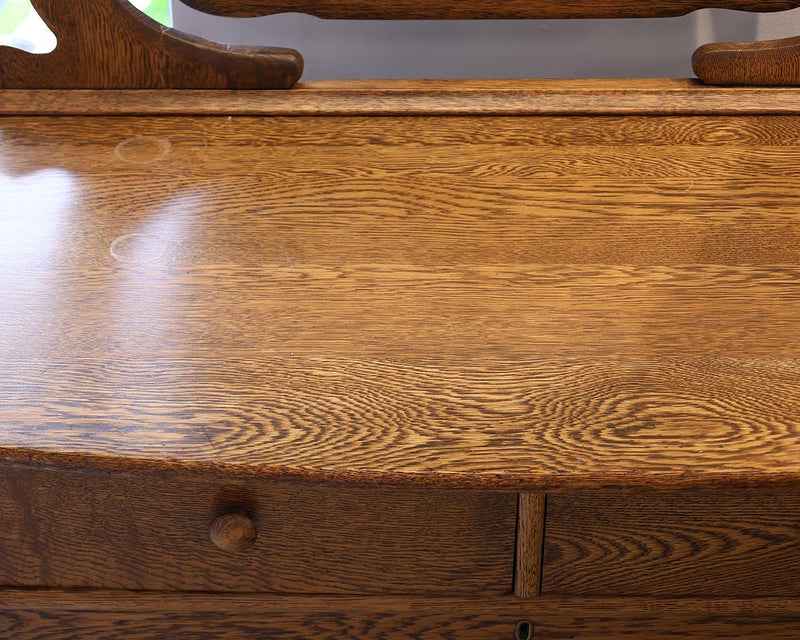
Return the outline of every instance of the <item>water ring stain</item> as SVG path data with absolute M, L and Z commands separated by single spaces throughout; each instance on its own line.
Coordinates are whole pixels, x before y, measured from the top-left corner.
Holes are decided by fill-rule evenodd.
M 172 150 L 172 144 L 169 139 L 150 136 L 141 136 L 126 139 L 116 145 L 114 152 L 117 158 L 126 163 L 140 165 L 145 165 L 157 162 L 162 160 L 169 156 Z
M 134 233 L 118 237 L 110 244 L 110 254 L 116 261 L 126 264 L 144 264 L 158 261 L 166 252 L 167 248 L 166 243 L 157 236 L 148 234 Z

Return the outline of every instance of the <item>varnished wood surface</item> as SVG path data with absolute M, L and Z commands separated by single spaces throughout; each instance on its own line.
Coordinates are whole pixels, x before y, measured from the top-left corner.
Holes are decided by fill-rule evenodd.
M 545 530 L 546 494 L 539 492 L 526 492 L 519 495 L 518 504 L 516 550 L 514 586 L 514 596 L 521 598 L 529 598 L 539 595 L 541 591 L 543 545 Z
M 798 360 L 800 241 L 797 231 L 798 119 L 794 117 L 414 118 L 7 118 L 1 124 L 0 383 L 2 457 L 9 461 L 127 466 L 210 468 L 217 472 L 336 480 L 533 489 L 584 486 L 785 483 L 800 478 L 800 367 Z
M 162 26 L 141 13 L 125 0 L 32 0 L 33 6 L 57 37 L 58 44 L 54 51 L 43 56 L 8 47 L 0 47 L 0 89 L 181 89 L 279 89 L 292 87 L 302 74 L 303 60 L 295 50 L 278 48 L 235 46 L 211 42 Z
M 542 593 L 546 594 L 600 596 L 694 596 L 719 597 L 800 596 L 800 491 L 793 489 L 769 490 L 655 493 L 615 493 L 561 494 L 548 496 Z
M 73 473 L 2 468 L 0 472 L 0 586 L 332 594 L 504 594 L 512 591 L 517 500 L 515 495 L 423 490 L 332 487 L 287 483 L 195 481 L 181 477 L 125 477 L 119 474 Z M 231 512 L 246 513 L 258 533 L 245 548 L 240 544 L 219 549 L 209 537 L 209 529 Z
M 200 10 L 225 16 L 250 17 L 283 12 L 302 12 L 325 18 L 368 19 L 429 19 L 566 18 L 624 18 L 677 16 L 699 9 L 709 7 L 755 11 L 778 11 L 798 7 L 797 0 L 664 0 L 571 0 L 555 3 L 538 0 L 505 0 L 489 3 L 476 0 L 428 0 L 376 0 L 356 2 L 349 0 L 186 0 L 186 4 Z
M 318 80 L 301 83 L 289 92 L 279 91 L 103 90 L 0 90 L 0 114 L 7 115 L 262 115 L 514 115 L 537 114 L 594 115 L 623 114 L 695 115 L 753 114 L 800 114 L 800 93 L 792 88 L 712 87 L 688 79 L 564 80 L 345 80 Z
M 712 43 L 700 47 L 693 56 L 693 68 L 696 75 L 708 84 L 727 85 L 800 86 L 800 36 L 782 39 L 765 41 Z
M 649 640 L 672 640 L 677 636 L 698 640 L 740 640 L 747 637 L 762 640 L 796 640 L 800 621 L 800 600 L 772 598 L 745 600 L 553 598 L 545 597 L 529 600 L 510 598 L 370 598 L 127 593 L 7 591 L 0 593 L 0 631 L 17 640 L 62 640 L 66 635 L 76 640 L 151 640 L 156 637 L 232 640 L 274 639 L 313 640 L 320 637 L 347 640 L 419 640 L 485 640 L 489 638 L 512 639 L 517 623 L 523 619 L 534 624 L 534 640 L 622 640 L 634 637 Z

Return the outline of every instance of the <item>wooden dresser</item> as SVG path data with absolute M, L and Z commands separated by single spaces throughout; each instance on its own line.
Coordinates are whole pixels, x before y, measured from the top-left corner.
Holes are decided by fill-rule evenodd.
M 285 91 L 105 86 L 38 88 L 34 79 L 0 91 L 0 637 L 16 640 L 313 640 L 560 640 L 800 638 L 800 90 L 794 87 L 710 87 L 691 80 L 310 82 Z M 20 77 L 23 53 L 2 50 L 0 69 Z M 225 1 L 195 3 L 221 12 Z M 36 1 L 43 14 L 59 5 Z

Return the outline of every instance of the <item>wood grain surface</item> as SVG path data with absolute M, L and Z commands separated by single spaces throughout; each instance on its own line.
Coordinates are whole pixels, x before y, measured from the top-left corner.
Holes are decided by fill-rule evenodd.
M 517 495 L 421 490 L 396 490 L 214 480 L 196 481 L 181 477 L 160 478 L 112 474 L 53 472 L 2 468 L 0 472 L 0 582 L 1 586 L 135 589 L 181 591 L 384 594 L 509 594 L 512 588 Z M 248 514 L 259 534 L 247 549 L 218 549 L 209 537 L 209 526 L 231 510 Z
M 800 86 L 800 37 L 751 42 L 731 42 L 707 44 L 699 48 L 693 56 L 693 68 L 696 75 L 706 83 L 717 85 Z
M 800 93 L 790 88 L 711 87 L 689 79 L 598 79 L 588 80 L 561 79 L 557 80 L 317 80 L 300 83 L 290 92 L 279 91 L 107 90 L 0 90 L 0 115 L 165 115 L 453 115 L 517 115 L 534 114 L 567 115 L 650 114 L 667 115 L 800 114 Z
M 673 492 L 560 494 L 548 496 L 542 591 L 546 594 L 599 596 L 632 595 L 731 597 L 800 596 L 800 491 L 794 488 L 779 490 L 721 491 L 708 492 L 688 491 Z
M 180 639 L 229 640 L 277 639 L 312 640 L 320 637 L 347 640 L 452 640 L 512 639 L 517 622 L 524 620 L 533 623 L 535 640 L 623 640 L 631 637 L 652 640 L 671 640 L 677 637 L 689 637 L 695 640 L 740 640 L 745 637 L 763 640 L 796 640 L 800 621 L 800 599 L 651 599 L 629 598 L 606 599 L 560 598 L 543 597 L 528 601 L 510 598 L 371 598 L 128 593 L 116 592 L 7 591 L 0 593 L 0 631 L 16 640 L 62 640 L 66 635 L 76 640 L 152 640 L 155 636 Z
M 800 299 L 800 236 L 797 229 L 798 118 L 778 117 L 429 118 L 3 118 L 0 122 L 0 300 L 0 446 L 7 461 L 126 466 L 209 468 L 219 472 L 362 482 L 391 482 L 530 489 L 623 485 L 669 486 L 792 482 L 800 478 L 800 366 L 797 357 Z
M 369 2 L 345 0 L 184 0 L 187 5 L 206 12 L 235 17 L 250 17 L 283 12 L 302 12 L 325 18 L 372 19 L 432 19 L 561 18 L 623 18 L 676 16 L 707 7 L 756 11 L 778 11 L 798 7 L 797 0 L 664 0 L 570 0 L 554 3 L 541 0 L 506 0 L 489 3 L 476 0 L 438 0 L 434 1 L 416 0 L 373 0 Z
M 9 89 L 35 88 L 40 89 L 140 89 L 144 88 L 173 89 L 276 89 L 292 87 L 302 74 L 303 60 L 295 50 L 264 47 L 252 47 L 214 43 L 162 26 L 140 12 L 125 0 L 32 0 L 32 5 L 58 38 L 58 44 L 54 51 L 43 56 L 8 47 L 0 47 L 0 88 Z
M 249 550 L 255 542 L 258 536 L 258 529 L 252 518 L 245 512 L 238 510 L 224 512 L 213 520 L 209 527 L 209 538 L 214 545 L 221 550 L 231 553 L 243 552 Z
M 529 598 L 539 595 L 541 590 L 543 545 L 545 530 L 546 494 L 539 492 L 534 493 L 520 493 L 518 504 L 514 596 L 521 598 Z

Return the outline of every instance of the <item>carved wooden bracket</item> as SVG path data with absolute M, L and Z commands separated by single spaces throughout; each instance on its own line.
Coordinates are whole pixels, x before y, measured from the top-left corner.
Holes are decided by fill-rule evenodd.
M 636 18 L 678 16 L 700 9 L 710 7 L 760 12 L 782 11 L 800 6 L 800 0 L 573 0 L 558 2 L 549 0 L 292 0 L 180 0 L 185 4 L 206 13 L 234 17 L 256 17 L 290 11 L 310 14 L 322 18 L 345 19 L 545 19 L 568 18 Z
M 549 0 L 496 0 L 492 2 L 480 0 L 197 0 L 181 0 L 186 4 L 204 12 L 228 16 L 249 17 L 292 11 L 307 13 L 323 18 L 344 19 L 478 19 L 512 18 L 516 19 L 658 17 L 682 15 L 698 9 L 710 7 L 759 12 L 771 12 L 792 9 L 800 6 L 800 0 L 581 0 L 566 2 L 553 2 Z M 800 37 L 766 42 L 710 44 L 698 49 L 693 59 L 695 74 L 706 83 L 718 85 L 800 85 Z
M 800 86 L 800 36 L 778 40 L 734 43 L 715 43 L 702 46 L 693 55 L 693 69 L 698 78 L 709 84 L 718 85 L 779 86 Z
M 102 89 L 166 88 L 187 89 L 282 89 L 292 87 L 302 75 L 303 61 L 299 53 L 290 49 L 223 45 L 208 41 L 162 26 L 141 13 L 126 0 L 31 0 L 34 7 L 58 38 L 58 45 L 51 54 L 39 55 L 0 46 L 0 88 L 59 89 L 77 88 Z
M 127 0 L 30 0 L 59 39 L 55 52 L 40 56 L 0 46 L 0 88 L 89 89 L 162 88 L 187 89 L 280 89 L 292 87 L 302 75 L 303 61 L 299 53 L 290 49 L 222 45 L 163 27 L 134 8 Z M 605 17 L 678 15 L 709 5 L 708 0 L 605 0 L 598 2 L 553 3 L 549 0 L 507 0 L 495 3 L 441 0 L 205 0 L 184 0 L 187 4 L 210 13 L 241 16 L 265 15 L 281 11 L 301 11 L 328 18 L 491 18 Z M 800 37 L 763 42 L 717 43 L 703 46 L 695 52 L 693 62 L 696 75 L 706 83 L 720 85 L 800 86 Z M 800 6 L 800 0 L 716 0 L 714 6 L 755 11 L 774 11 Z

